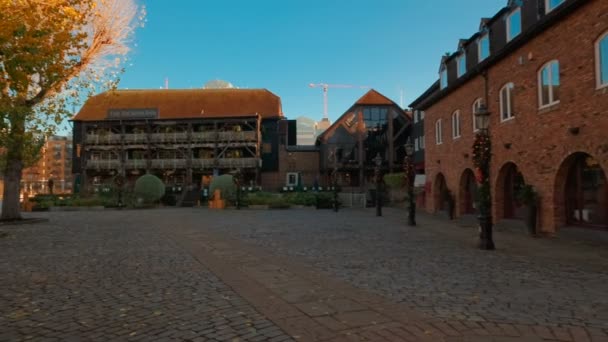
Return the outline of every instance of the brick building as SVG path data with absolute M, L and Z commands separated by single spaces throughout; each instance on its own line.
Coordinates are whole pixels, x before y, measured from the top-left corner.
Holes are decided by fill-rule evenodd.
M 372 89 L 355 102 L 348 110 L 319 136 L 317 140 L 320 156 L 319 165 L 323 183 L 328 184 L 334 168 L 338 170 L 338 181 L 342 187 L 363 190 L 367 189 L 373 182 L 375 164 L 373 159 L 379 154 L 383 160 L 382 168 L 383 173 L 392 172 L 402 172 L 405 153 L 404 147 L 411 130 L 411 118 L 399 105 L 378 92 Z
M 608 188 L 605 172 L 608 168 L 608 141 L 605 136 L 608 125 L 608 0 L 522 0 L 511 1 L 493 17 L 481 20 L 479 31 L 458 43 L 457 52 L 442 57 L 439 70 L 439 80 L 409 106 L 424 116 L 425 163 L 427 182 L 427 208 L 432 211 L 445 210 L 444 195 L 449 188 L 456 199 L 456 216 L 476 213 L 474 201 L 476 191 L 472 153 L 475 130 L 473 116 L 474 110 L 484 104 L 491 114 L 489 130 L 492 141 L 492 158 L 490 176 L 494 220 L 522 217 L 522 207 L 517 199 L 517 191 L 524 184 L 534 185 L 540 196 L 538 223 L 542 232 L 551 233 L 566 225 L 608 228 Z
M 66 137 L 60 136 L 51 136 L 46 141 L 41 151 L 40 158 L 36 164 L 23 170 L 22 174 L 21 185 L 22 191 L 25 191 L 32 195 L 38 193 L 49 193 L 49 180 L 53 180 L 53 193 L 71 193 L 73 184 L 72 177 L 72 140 Z
M 148 172 L 158 175 L 169 187 L 199 188 L 208 185 L 211 176 L 233 172 L 240 169 L 246 183 L 265 186 L 261 183 L 261 172 L 273 172 L 278 169 L 279 147 L 278 121 L 284 120 L 280 98 L 266 89 L 211 89 L 163 90 L 119 90 L 100 94 L 89 99 L 74 118 L 74 141 L 73 170 L 84 188 L 110 183 L 115 175 L 125 175 L 128 187 L 141 175 Z

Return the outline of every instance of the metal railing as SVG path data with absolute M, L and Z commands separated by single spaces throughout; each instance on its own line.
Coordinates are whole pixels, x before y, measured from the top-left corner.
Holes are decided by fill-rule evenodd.
M 96 160 L 87 160 L 86 164 L 86 168 L 89 169 L 96 169 L 103 170 L 118 169 L 120 166 L 120 160 L 116 159 L 98 159 Z
M 243 131 L 241 132 L 191 132 L 191 138 L 193 142 L 212 142 L 217 141 L 224 142 L 257 141 L 256 131 Z M 188 132 L 173 132 L 169 133 L 149 133 L 150 142 L 159 143 L 169 143 L 186 142 L 188 139 Z M 117 144 L 121 142 L 121 134 L 110 133 L 104 134 L 96 134 L 86 134 L 85 143 L 90 145 L 111 144 Z M 123 135 L 125 143 L 147 143 L 147 133 L 128 133 Z

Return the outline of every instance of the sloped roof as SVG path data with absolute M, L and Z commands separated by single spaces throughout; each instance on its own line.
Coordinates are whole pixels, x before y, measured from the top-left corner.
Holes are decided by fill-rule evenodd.
M 353 108 L 359 105 L 389 105 L 394 106 L 402 113 L 408 118 L 411 119 L 405 111 L 396 103 L 380 93 L 373 89 L 371 89 L 354 103 L 349 109 L 345 112 L 335 121 L 322 133 L 317 137 L 317 142 L 318 142 L 325 138 L 326 135 L 334 131 L 338 128 L 342 126 L 342 121 L 344 121 L 347 115 L 354 115 Z
M 146 89 L 144 90 L 118 90 L 105 92 L 92 97 L 86 102 L 79 112 L 72 120 L 77 121 L 93 121 L 106 120 L 109 109 L 157 109 L 159 119 L 211 118 L 251 116 L 257 114 L 264 118 L 277 117 L 283 117 L 280 97 L 265 89 Z
M 358 100 L 355 104 L 360 105 L 396 105 L 396 103 L 386 97 L 375 90 L 371 89 Z

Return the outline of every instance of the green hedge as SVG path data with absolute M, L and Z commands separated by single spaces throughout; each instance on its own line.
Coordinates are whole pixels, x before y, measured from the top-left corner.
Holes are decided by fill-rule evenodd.
M 383 178 L 386 185 L 394 189 L 400 188 L 405 186 L 405 175 L 402 171 L 401 173 L 393 173 L 385 174 Z

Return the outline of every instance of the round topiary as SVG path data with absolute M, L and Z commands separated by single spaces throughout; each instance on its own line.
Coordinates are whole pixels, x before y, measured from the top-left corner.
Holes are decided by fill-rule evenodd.
M 155 203 L 159 201 L 164 195 L 165 191 L 165 186 L 161 179 L 155 176 L 150 174 L 146 174 L 138 178 L 135 183 L 135 187 L 134 191 L 137 198 L 141 198 L 145 204 L 150 204 Z
M 214 176 L 210 184 L 210 194 L 213 195 L 215 190 L 218 189 L 221 191 L 220 197 L 225 200 L 230 204 L 235 203 L 236 199 L 236 186 L 234 183 L 232 175 L 223 175 L 219 176 Z

